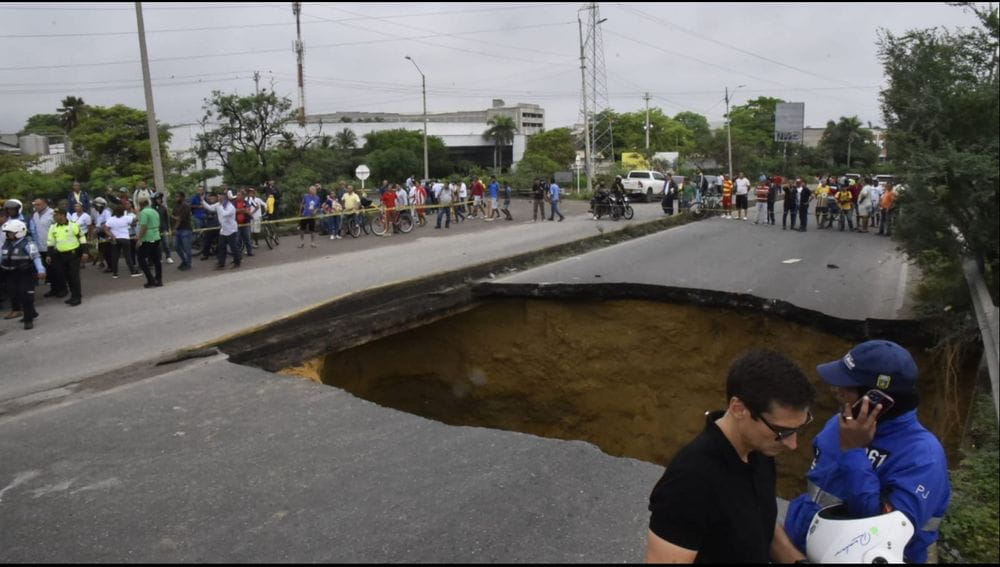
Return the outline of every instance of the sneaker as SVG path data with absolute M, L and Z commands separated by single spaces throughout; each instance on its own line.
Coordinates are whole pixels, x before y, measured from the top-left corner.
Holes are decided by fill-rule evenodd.
M 314 243 L 310 243 L 310 247 L 312 248 L 316 248 L 318 246 Z
M 336 235 L 336 239 L 342 239 L 343 237 L 339 235 Z
M 130 272 L 130 277 L 142 277 L 140 276 L 144 275 L 139 272 L 132 272 L 131 274 Z
M 174 264 L 174 260 L 171 258 L 167 258 L 166 262 L 168 263 L 166 264 Z
M 24 324 L 24 328 L 25 330 L 29 330 L 33 329 L 33 322 L 31 321 L 25 321 Z
M 74 306 L 78 306 L 82 303 L 82 299 L 77 298 L 70 301 L 67 304 L 72 307 Z
M 337 237 L 334 235 L 330 235 L 329 239 L 331 240 L 335 240 Z
M 119 279 L 119 275 L 113 273 L 112 275 L 112 279 Z
M 3 319 L 8 320 L 18 318 L 22 318 L 23 316 L 23 312 L 21 311 L 16 311 L 12 310 Z

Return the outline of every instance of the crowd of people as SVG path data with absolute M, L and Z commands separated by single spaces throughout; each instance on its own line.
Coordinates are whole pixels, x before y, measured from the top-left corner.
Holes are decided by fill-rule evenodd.
M 238 269 L 246 258 L 255 256 L 265 221 L 278 218 L 283 195 L 271 178 L 261 187 L 221 187 L 211 192 L 201 185 L 190 197 L 181 191 L 170 197 L 140 181 L 131 191 L 125 187 L 94 197 L 76 181 L 63 199 L 32 199 L 29 207 L 17 199 L 4 200 L 0 212 L 0 300 L 11 304 L 3 319 L 18 319 L 30 330 L 37 315 L 35 289 L 37 280 L 50 285 L 43 297 L 63 298 L 70 307 L 83 303 L 80 272 L 90 266 L 117 280 L 123 264 L 131 278 L 145 277 L 144 288 L 158 288 L 164 285 L 163 264 L 174 264 L 177 255 L 179 272 L 192 270 L 196 239 L 201 260 L 214 259 L 216 270 Z M 436 211 L 438 229 L 476 217 L 490 223 L 498 219 L 515 220 L 509 209 L 513 192 L 510 184 L 492 177 L 485 183 L 475 175 L 469 180 L 418 180 L 414 174 L 401 184 L 391 184 L 385 179 L 372 198 L 344 182 L 328 190 L 319 182 L 308 188 L 294 212 L 298 215 L 299 248 L 305 247 L 307 234 L 312 248 L 318 232 L 333 240 L 342 239 L 351 220 L 364 224 L 364 215 L 376 210 L 393 230 L 386 230 L 382 236 L 392 236 L 402 215 L 423 226 L 429 211 Z M 561 190 L 555 181 L 536 180 L 532 193 L 536 202 L 535 217 L 545 219 L 545 203 L 551 206 L 550 220 L 565 218 L 559 210 Z
M 802 178 L 788 180 L 778 175 L 771 176 L 761 175 L 755 186 L 742 171 L 732 180 L 725 174 L 719 175 L 715 183 L 709 183 L 707 177 L 699 171 L 686 192 L 681 184 L 669 187 L 673 182 L 668 178 L 664 193 L 664 209 L 668 209 L 666 201 L 676 194 L 684 207 L 720 197 L 721 218 L 748 221 L 751 192 L 755 200 L 756 214 L 754 224 L 776 226 L 775 204 L 780 201 L 783 206 L 782 228 L 806 232 L 811 208 L 817 229 L 833 229 L 835 222 L 840 231 L 848 230 L 863 233 L 876 232 L 880 235 L 891 236 L 898 210 L 895 202 L 903 188 L 890 182 L 876 183 L 871 176 L 857 179 L 850 177 L 818 176 L 815 180 L 816 189 L 811 189 Z

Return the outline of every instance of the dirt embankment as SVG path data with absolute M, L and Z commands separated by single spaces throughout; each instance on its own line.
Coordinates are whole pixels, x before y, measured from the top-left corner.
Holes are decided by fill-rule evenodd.
M 466 313 L 342 352 L 330 354 L 282 371 L 338 387 L 379 404 L 447 423 L 518 431 L 552 438 L 586 440 L 608 453 L 663 464 L 703 428 L 705 411 L 724 408 L 726 371 L 734 358 L 751 347 L 770 347 L 787 353 L 815 380 L 820 396 L 815 412 L 817 420 L 801 438 L 798 451 L 779 457 L 779 494 L 791 498 L 804 488 L 804 475 L 812 458 L 809 443 L 836 408 L 828 389 L 820 385 L 814 366 L 841 357 L 854 343 L 823 332 L 762 313 L 638 300 L 586 301 L 547 301 L 511 299 L 492 301 Z M 943 357 L 911 347 L 921 369 L 921 420 L 942 438 L 949 450 L 957 446 L 968 399 L 957 399 L 957 392 L 972 391 L 959 384 L 946 385 Z M 971 382 L 974 372 L 962 372 Z

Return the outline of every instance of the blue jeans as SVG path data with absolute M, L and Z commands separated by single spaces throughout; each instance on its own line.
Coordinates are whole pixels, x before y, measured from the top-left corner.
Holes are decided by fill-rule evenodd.
M 253 245 L 251 237 L 250 226 L 239 226 L 238 231 L 239 238 L 237 244 L 241 250 L 245 250 L 246 256 L 253 256 Z
M 551 212 L 549 220 L 554 220 L 554 216 L 557 215 L 559 216 L 561 221 L 564 217 L 563 214 L 559 210 L 559 201 L 551 201 Z
M 340 214 L 329 217 L 329 228 L 328 232 L 332 235 L 339 235 L 341 231 L 342 221 L 342 217 Z
M 446 228 L 450 228 L 450 215 L 449 211 L 450 207 L 444 206 L 438 209 L 436 228 L 440 228 L 441 224 L 442 216 L 444 217 L 446 223 L 445 226 Z
M 168 232 L 161 232 L 161 240 L 160 245 L 163 256 L 166 259 L 170 259 L 171 250 L 169 246 L 170 236 Z
M 193 230 L 177 230 L 175 236 L 175 247 L 181 261 L 180 268 L 190 268 L 192 265 L 192 252 Z

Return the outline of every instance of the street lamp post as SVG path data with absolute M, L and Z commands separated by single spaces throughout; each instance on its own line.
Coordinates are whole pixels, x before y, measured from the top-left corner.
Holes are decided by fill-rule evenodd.
M 424 180 L 429 179 L 428 142 L 427 144 L 427 116 L 426 93 L 426 78 L 425 76 L 416 63 L 408 54 L 404 58 L 411 61 L 420 74 L 422 78 L 423 110 L 423 147 L 424 169 Z
M 726 87 L 725 101 L 726 103 L 726 115 L 727 137 L 728 158 L 729 180 L 733 179 L 732 149 L 731 138 L 731 124 L 729 103 L 730 99 L 728 87 Z M 740 88 L 747 86 L 745 85 L 739 85 L 734 89 L 733 94 Z

